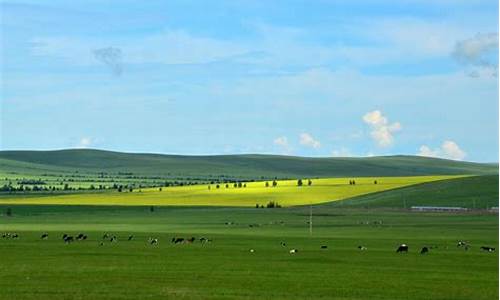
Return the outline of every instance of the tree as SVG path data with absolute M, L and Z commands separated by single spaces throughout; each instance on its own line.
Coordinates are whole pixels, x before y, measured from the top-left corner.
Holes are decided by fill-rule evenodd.
M 8 217 L 12 216 L 12 210 L 9 206 L 6 210 L 6 216 L 8 216 Z
M 308 179 L 308 186 L 311 186 L 312 184 L 312 180 L 310 179 Z
M 225 186 L 227 188 L 229 188 L 229 184 L 226 183 Z
M 377 180 L 374 180 L 374 184 L 377 184 L 378 183 Z
M 272 182 L 273 187 L 276 187 L 278 184 L 276 180 L 273 180 L 273 184 Z
M 242 183 L 240 182 L 238 182 L 238 187 L 241 188 L 242 187 Z
M 219 183 L 218 185 L 217 183 L 216 188 L 219 189 L 220 187 Z
M 266 181 L 265 184 L 266 187 L 269 187 L 269 182 Z
M 160 193 L 162 190 L 161 186 L 159 189 Z
M 303 184 L 302 179 L 298 179 L 297 184 L 298 186 L 302 186 Z

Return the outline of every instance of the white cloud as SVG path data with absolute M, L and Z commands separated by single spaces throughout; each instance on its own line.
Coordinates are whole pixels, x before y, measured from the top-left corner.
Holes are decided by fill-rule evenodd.
M 394 133 L 401 130 L 401 126 L 399 122 L 397 122 L 390 124 L 388 120 L 379 110 L 376 110 L 371 112 L 366 113 L 363 117 L 363 121 L 371 127 L 370 135 L 376 142 L 380 147 L 387 147 L 392 145 L 394 141 Z
M 304 146 L 314 148 L 316 149 L 321 147 L 321 143 L 317 140 L 313 138 L 313 136 L 307 133 L 301 133 L 300 135 L 300 139 L 299 143 Z
M 79 142 L 77 146 L 79 148 L 87 148 L 91 146 L 94 142 L 94 140 L 92 138 L 88 137 L 82 137 Z
M 350 151 L 350 150 L 344 147 L 342 147 L 338 149 L 334 149 L 331 153 L 331 156 L 336 157 L 350 157 L 354 156 Z
M 286 136 L 280 136 L 282 137 L 278 137 L 273 141 L 274 145 L 276 145 L 282 148 L 282 149 L 285 154 L 289 154 L 291 152 L 291 148 L 289 144 L 288 139 Z
M 289 147 L 288 141 L 287 137 L 283 136 L 279 137 L 274 140 L 274 144 L 280 146 L 285 147 Z
M 462 160 L 466 157 L 466 153 L 453 141 L 449 140 L 445 140 L 439 148 L 432 149 L 426 145 L 422 145 L 419 149 L 417 155 L 422 156 L 432 157 L 436 157 L 455 160 Z

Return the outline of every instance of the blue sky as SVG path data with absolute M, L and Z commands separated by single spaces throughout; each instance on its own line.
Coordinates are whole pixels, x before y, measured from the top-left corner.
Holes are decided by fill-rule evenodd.
M 34 149 L 95 148 L 121 151 L 192 154 L 266 153 L 312 156 L 361 156 L 403 154 L 434 156 L 462 160 L 489 162 L 498 161 L 498 2 L 474 0 L 334 1 L 96 1 L 0 1 L 2 10 L 1 63 L 2 76 L 0 149 Z

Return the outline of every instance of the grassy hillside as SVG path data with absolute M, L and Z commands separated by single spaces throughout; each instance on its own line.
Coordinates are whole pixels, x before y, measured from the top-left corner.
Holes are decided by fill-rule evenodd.
M 342 203 L 333 203 L 327 204 L 348 207 L 392 207 L 399 208 L 415 206 L 455 206 L 471 208 L 490 208 L 499 206 L 499 181 L 498 176 L 494 175 L 488 176 L 480 176 L 457 178 L 433 182 L 429 182 L 401 188 L 365 195 L 342 201 Z
M 128 172 L 136 174 L 149 175 L 206 176 L 217 177 L 226 176 L 231 177 L 260 178 L 287 177 L 291 178 L 304 177 L 392 176 L 442 175 L 465 174 L 485 174 L 498 173 L 498 165 L 473 163 L 412 156 L 401 156 L 358 158 L 312 158 L 269 155 L 230 155 L 208 156 L 190 156 L 147 154 L 135 154 L 83 149 L 48 151 L 0 151 L 0 171 L 27 174 L 39 174 L 49 172 Z
M 350 197 L 392 189 L 426 182 L 453 178 L 453 176 L 415 176 L 413 177 L 369 177 L 355 178 L 356 185 L 350 185 L 348 181 L 353 178 L 332 178 L 314 179 L 311 186 L 307 186 L 307 181 L 299 187 L 296 180 L 287 180 L 277 181 L 277 187 L 266 187 L 265 182 L 253 182 L 245 183 L 245 187 L 235 187 L 231 184 L 219 184 L 219 188 L 214 184 L 209 186 L 205 185 L 196 185 L 177 187 L 143 189 L 119 192 L 112 190 L 97 193 L 52 195 L 47 193 L 37 196 L 33 193 L 5 193 L 0 196 L 0 203 L 25 204 L 94 205 L 149 205 L 162 206 L 166 205 L 195 206 L 242 206 L 253 207 L 257 204 L 264 206 L 271 201 L 276 202 L 283 206 L 290 206 L 314 204 L 345 199 Z

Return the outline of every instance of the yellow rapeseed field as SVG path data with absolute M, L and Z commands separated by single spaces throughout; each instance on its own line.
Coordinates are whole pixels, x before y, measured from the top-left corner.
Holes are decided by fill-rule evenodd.
M 246 187 L 236 188 L 230 183 L 228 189 L 223 183 L 218 189 L 213 183 L 209 190 L 208 185 L 203 185 L 176 187 L 164 187 L 160 192 L 158 188 L 143 189 L 126 192 L 109 191 L 101 193 L 91 193 L 71 194 L 52 196 L 33 196 L 13 195 L 9 197 L 0 198 L 0 204 L 41 204 L 64 205 L 144 205 L 167 206 L 171 205 L 180 206 L 246 206 L 265 205 L 271 201 L 277 202 L 282 206 L 291 206 L 313 204 L 342 200 L 356 196 L 392 189 L 427 182 L 455 178 L 464 176 L 414 176 L 412 177 L 373 177 L 351 178 L 334 178 L 312 179 L 312 185 L 308 186 L 307 179 L 303 180 L 304 185 L 299 187 L 296 180 L 279 181 L 276 187 L 272 187 L 272 181 L 268 181 L 270 186 L 266 187 L 265 182 L 252 182 L 246 183 Z M 355 180 L 356 185 L 350 185 L 349 180 Z

